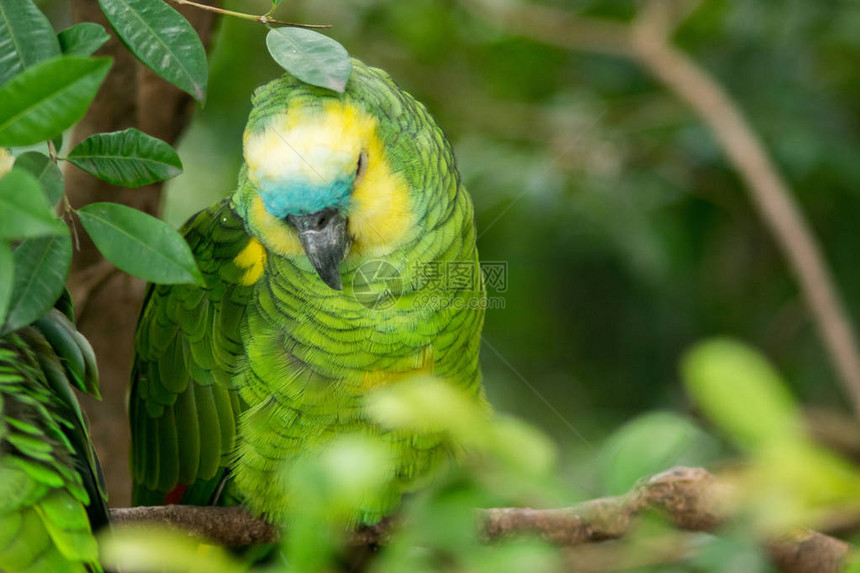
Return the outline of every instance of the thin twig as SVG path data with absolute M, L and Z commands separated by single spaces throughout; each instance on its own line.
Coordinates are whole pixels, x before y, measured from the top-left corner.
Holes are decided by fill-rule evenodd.
M 593 500 L 573 507 L 556 509 L 496 508 L 479 510 L 481 531 L 488 542 L 524 535 L 537 535 L 561 547 L 570 547 L 622 538 L 635 528 L 638 516 L 647 511 L 657 511 L 683 531 L 714 531 L 727 520 L 734 498 L 730 488 L 704 469 L 678 467 L 643 481 L 626 495 Z M 237 507 L 202 507 L 169 505 L 165 506 L 111 509 L 113 526 L 148 523 L 180 527 L 193 535 L 224 546 L 240 546 L 278 541 L 279 535 L 277 528 Z M 764 543 L 772 558 L 786 573 L 836 573 L 854 549 L 846 543 L 818 532 L 803 530 Z M 384 522 L 377 526 L 362 528 L 353 535 L 352 544 L 384 545 L 398 526 L 398 522 Z
M 464 0 L 464 5 L 508 31 L 544 43 L 576 51 L 588 51 L 630 58 L 640 63 L 673 93 L 690 107 L 711 130 L 731 163 L 740 174 L 758 211 L 792 268 L 821 339 L 856 414 L 860 417 L 860 358 L 856 336 L 814 235 L 792 196 L 789 188 L 736 104 L 717 81 L 684 53 L 670 44 L 671 33 L 690 12 L 690 7 L 663 0 L 649 1 L 633 24 L 622 24 L 599 19 L 578 17 L 553 8 L 531 5 L 491 7 L 482 0 Z
M 200 9 L 220 14 L 257 22 L 266 25 L 273 24 L 291 27 L 310 29 L 326 29 L 331 28 L 331 25 L 321 24 L 306 24 L 282 21 L 271 18 L 270 14 L 256 15 L 229 10 L 203 4 L 189 0 L 165 0 L 180 5 L 191 6 Z
M 58 150 L 56 149 L 52 140 L 48 140 L 47 145 L 49 156 L 53 163 L 57 165 L 58 159 L 58 155 L 57 157 Z

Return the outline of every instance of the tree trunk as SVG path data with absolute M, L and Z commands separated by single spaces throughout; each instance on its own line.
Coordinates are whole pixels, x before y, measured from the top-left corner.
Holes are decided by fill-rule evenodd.
M 125 506 L 130 503 L 129 434 L 127 407 L 133 336 L 145 288 L 144 282 L 119 271 L 106 262 L 85 233 L 79 232 L 80 243 L 74 257 L 68 283 L 75 304 L 79 328 L 92 344 L 99 363 L 102 403 L 85 396 L 82 403 L 92 425 L 92 435 L 104 469 L 112 506 Z M 111 39 L 98 53 L 115 58 L 113 67 L 88 113 L 75 128 L 69 148 L 93 133 L 114 131 L 135 127 L 172 145 L 187 126 L 195 105 L 190 97 L 140 65 L 112 33 Z M 97 179 L 67 163 L 65 191 L 74 209 L 97 201 L 112 201 L 128 205 L 157 216 L 160 208 L 161 183 L 135 189 L 118 188 Z M 210 12 L 188 8 L 179 10 L 197 30 L 207 49 L 213 36 L 215 17 Z M 88 21 L 100 23 L 110 30 L 95 0 L 71 0 L 74 22 Z M 80 231 L 80 222 L 74 221 Z

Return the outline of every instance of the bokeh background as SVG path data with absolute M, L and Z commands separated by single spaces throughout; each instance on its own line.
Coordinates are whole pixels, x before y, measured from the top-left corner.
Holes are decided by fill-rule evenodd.
M 354 0 L 336 3 L 285 2 L 276 15 L 292 21 L 332 24 L 329 33 L 355 56 L 389 71 L 399 84 L 427 105 L 453 142 L 460 170 L 476 205 L 481 259 L 508 262 L 507 292 L 489 294 L 504 298 L 504 308 L 488 311 L 482 359 L 489 398 L 497 409 L 520 416 L 551 434 L 560 447 L 563 475 L 589 492 L 604 493 L 600 444 L 624 423 L 650 410 L 694 413 L 680 383 L 678 359 L 693 342 L 716 335 L 730 335 L 753 344 L 773 360 L 806 406 L 847 413 L 846 401 L 810 319 L 793 275 L 752 205 L 748 193 L 710 133 L 689 108 L 629 59 L 553 48 L 500 30 L 488 16 L 501 2 L 471 4 L 434 0 L 390 1 Z M 674 41 L 718 80 L 733 97 L 783 173 L 820 243 L 854 321 L 860 318 L 860 142 L 857 135 L 860 112 L 860 4 L 816 0 L 704 0 L 679 28 Z M 254 87 L 281 73 L 265 52 L 264 29 L 254 23 L 224 18 L 211 57 L 211 95 L 179 146 L 186 172 L 171 183 L 165 202 L 165 218 L 177 225 L 196 210 L 232 192 L 241 159 L 241 135 Z M 547 3 L 568 13 L 625 21 L 635 14 L 637 3 L 624 0 L 580 0 Z M 692 437 L 671 460 L 700 463 L 715 454 Z M 232 1 L 225 7 L 262 14 L 267 2 Z

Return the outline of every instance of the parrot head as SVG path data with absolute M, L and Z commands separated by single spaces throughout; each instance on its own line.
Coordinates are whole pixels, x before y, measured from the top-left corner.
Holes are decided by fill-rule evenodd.
M 435 157 L 433 165 L 439 165 L 438 157 L 451 155 L 439 130 L 421 105 L 399 89 L 385 73 L 353 59 L 353 71 L 344 94 L 314 87 L 286 75 L 257 89 L 244 138 L 245 182 L 239 196 L 249 229 L 271 253 L 287 257 L 306 256 L 319 278 L 332 289 L 343 289 L 339 264 L 351 255 L 383 256 L 418 234 L 425 202 L 420 196 L 419 158 Z

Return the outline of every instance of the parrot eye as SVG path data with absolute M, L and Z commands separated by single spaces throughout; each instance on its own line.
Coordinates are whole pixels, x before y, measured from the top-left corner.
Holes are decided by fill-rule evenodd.
M 367 160 L 366 154 L 363 150 L 359 156 L 356 169 L 355 176 L 356 179 L 362 175 L 365 169 Z

